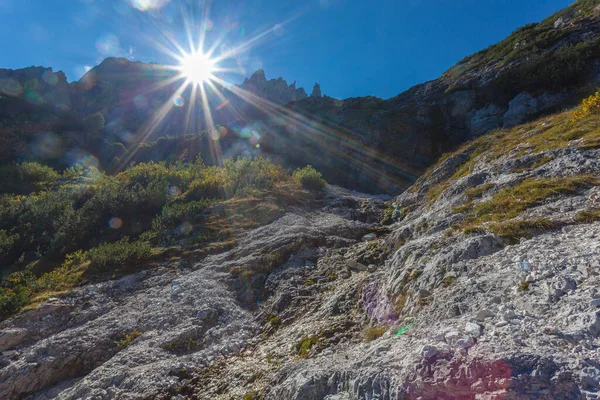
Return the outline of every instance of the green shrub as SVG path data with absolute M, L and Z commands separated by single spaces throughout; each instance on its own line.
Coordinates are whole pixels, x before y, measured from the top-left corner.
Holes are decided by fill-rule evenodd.
M 57 183 L 61 175 L 50 167 L 33 162 L 27 162 L 17 165 L 13 164 L 0 167 L 0 193 L 28 194 L 34 192 L 48 189 Z
M 9 252 L 13 247 L 14 244 L 18 242 L 20 236 L 18 233 L 13 235 L 9 234 L 6 230 L 0 230 L 0 254 L 5 254 Z
M 0 320 L 3 320 L 7 318 L 11 315 L 19 311 L 22 306 L 26 305 L 29 300 L 30 292 L 24 285 L 18 285 L 13 288 L 8 288 L 0 287 Z
M 600 37 L 592 40 L 570 45 L 565 45 L 553 51 L 547 51 L 523 63 L 500 74 L 497 79 L 500 91 L 512 95 L 523 91 L 534 92 L 551 89 L 563 89 L 580 83 L 586 78 L 590 68 L 590 60 L 597 54 L 600 47 Z
M 83 119 L 84 128 L 89 132 L 93 133 L 97 133 L 103 129 L 105 125 L 105 118 L 101 112 L 97 112 L 88 116 Z
M 202 178 L 193 181 L 190 185 L 188 190 L 185 194 L 185 198 L 187 201 L 207 199 L 224 199 L 228 196 L 227 190 L 230 186 L 225 177 L 218 169 L 211 168 L 211 170 L 216 172 L 211 173 L 207 172 Z
M 93 248 L 88 251 L 87 257 L 90 262 L 88 269 L 92 273 L 107 272 L 111 272 L 112 270 L 119 269 L 129 270 L 136 265 L 148 260 L 152 257 L 152 247 L 146 242 L 137 241 L 129 242 L 129 237 L 125 237 L 118 241 L 113 243 L 104 243 L 97 247 Z
M 231 183 L 233 194 L 244 194 L 247 189 L 270 189 L 274 186 L 275 182 L 285 179 L 285 172 L 283 168 L 264 158 L 251 159 L 247 158 L 240 158 L 235 161 L 231 159 L 227 160 L 224 165 L 225 174 Z
M 326 182 L 322 177 L 322 174 L 316 170 L 311 166 L 305 166 L 304 168 L 300 168 L 293 172 L 293 178 L 299 183 L 306 189 L 316 191 L 324 189 Z

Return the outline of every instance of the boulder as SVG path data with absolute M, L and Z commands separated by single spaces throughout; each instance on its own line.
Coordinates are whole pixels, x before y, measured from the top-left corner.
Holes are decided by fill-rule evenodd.
M 2 331 L 0 334 L 0 353 L 13 348 L 21 344 L 27 339 L 28 333 L 26 329 L 18 328 L 13 328 Z
M 526 120 L 529 115 L 536 113 L 539 109 L 539 104 L 538 100 L 527 93 L 521 93 L 510 101 L 508 110 L 504 115 L 504 123 L 503 127 L 507 128 L 515 126 Z

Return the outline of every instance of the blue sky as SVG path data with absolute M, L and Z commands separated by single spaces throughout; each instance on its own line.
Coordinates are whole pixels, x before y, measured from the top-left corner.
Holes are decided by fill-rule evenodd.
M 387 98 L 394 96 L 413 85 L 437 77 L 460 59 L 502 39 L 518 27 L 530 22 L 536 22 L 571 4 L 571 0 L 277 0 L 212 0 L 207 23 L 205 17 L 206 1 L 198 0 L 0 0 L 0 36 L 3 40 L 0 55 L 0 68 L 20 68 L 33 65 L 49 66 L 66 73 L 69 81 L 77 80 L 89 67 L 95 65 L 107 56 L 121 56 L 136 60 L 173 64 L 177 62 L 167 53 L 176 51 L 173 42 L 187 46 L 186 26 L 192 31 L 196 41 L 201 30 L 205 31 L 207 47 L 217 42 L 216 55 L 266 33 L 250 47 L 224 62 L 222 66 L 235 70 L 223 76 L 229 81 L 237 84 L 259 67 L 265 68 L 267 78 L 282 77 L 290 82 L 295 80 L 309 92 L 316 81 L 320 83 L 324 94 L 339 98 L 372 95 Z

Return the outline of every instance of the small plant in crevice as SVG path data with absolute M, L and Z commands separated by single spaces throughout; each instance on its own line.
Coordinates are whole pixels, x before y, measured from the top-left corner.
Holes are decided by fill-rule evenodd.
M 248 392 L 243 396 L 242 400 L 257 400 L 259 399 L 259 395 L 258 392 L 254 391 L 250 392 Z
M 519 285 L 519 291 L 523 292 L 528 290 L 530 286 L 531 282 L 525 281 L 521 281 Z
M 115 343 L 119 348 L 123 348 L 127 347 L 137 338 L 143 334 L 138 330 L 133 330 L 131 331 L 122 333 L 115 341 Z
M 447 287 L 446 288 L 452 285 L 456 281 L 456 277 L 454 276 L 447 276 L 443 278 L 442 283 L 443 287 Z
M 296 343 L 295 348 L 296 353 L 299 357 L 304 358 L 308 357 L 308 356 L 315 345 L 319 342 L 320 336 L 318 335 L 313 335 L 311 336 L 304 336 Z
M 281 322 L 279 316 L 275 315 L 274 316 L 270 316 L 268 320 L 271 327 L 275 328 L 276 329 L 280 327 L 281 326 Z

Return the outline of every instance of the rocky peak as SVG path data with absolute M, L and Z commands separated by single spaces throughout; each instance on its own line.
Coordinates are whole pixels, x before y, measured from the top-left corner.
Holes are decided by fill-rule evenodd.
M 322 97 L 321 87 L 320 87 L 319 83 L 315 83 L 315 84 L 313 87 L 310 97 Z
M 267 100 L 280 104 L 286 104 L 290 102 L 304 99 L 308 97 L 304 89 L 302 88 L 296 88 L 296 84 L 295 80 L 292 84 L 288 85 L 287 81 L 280 77 L 276 79 L 267 80 L 264 69 L 259 69 L 251 75 L 250 79 L 246 79 L 240 86 L 240 88 Z
M 257 82 L 267 82 L 264 69 L 261 68 L 253 73 L 251 76 L 250 81 Z

